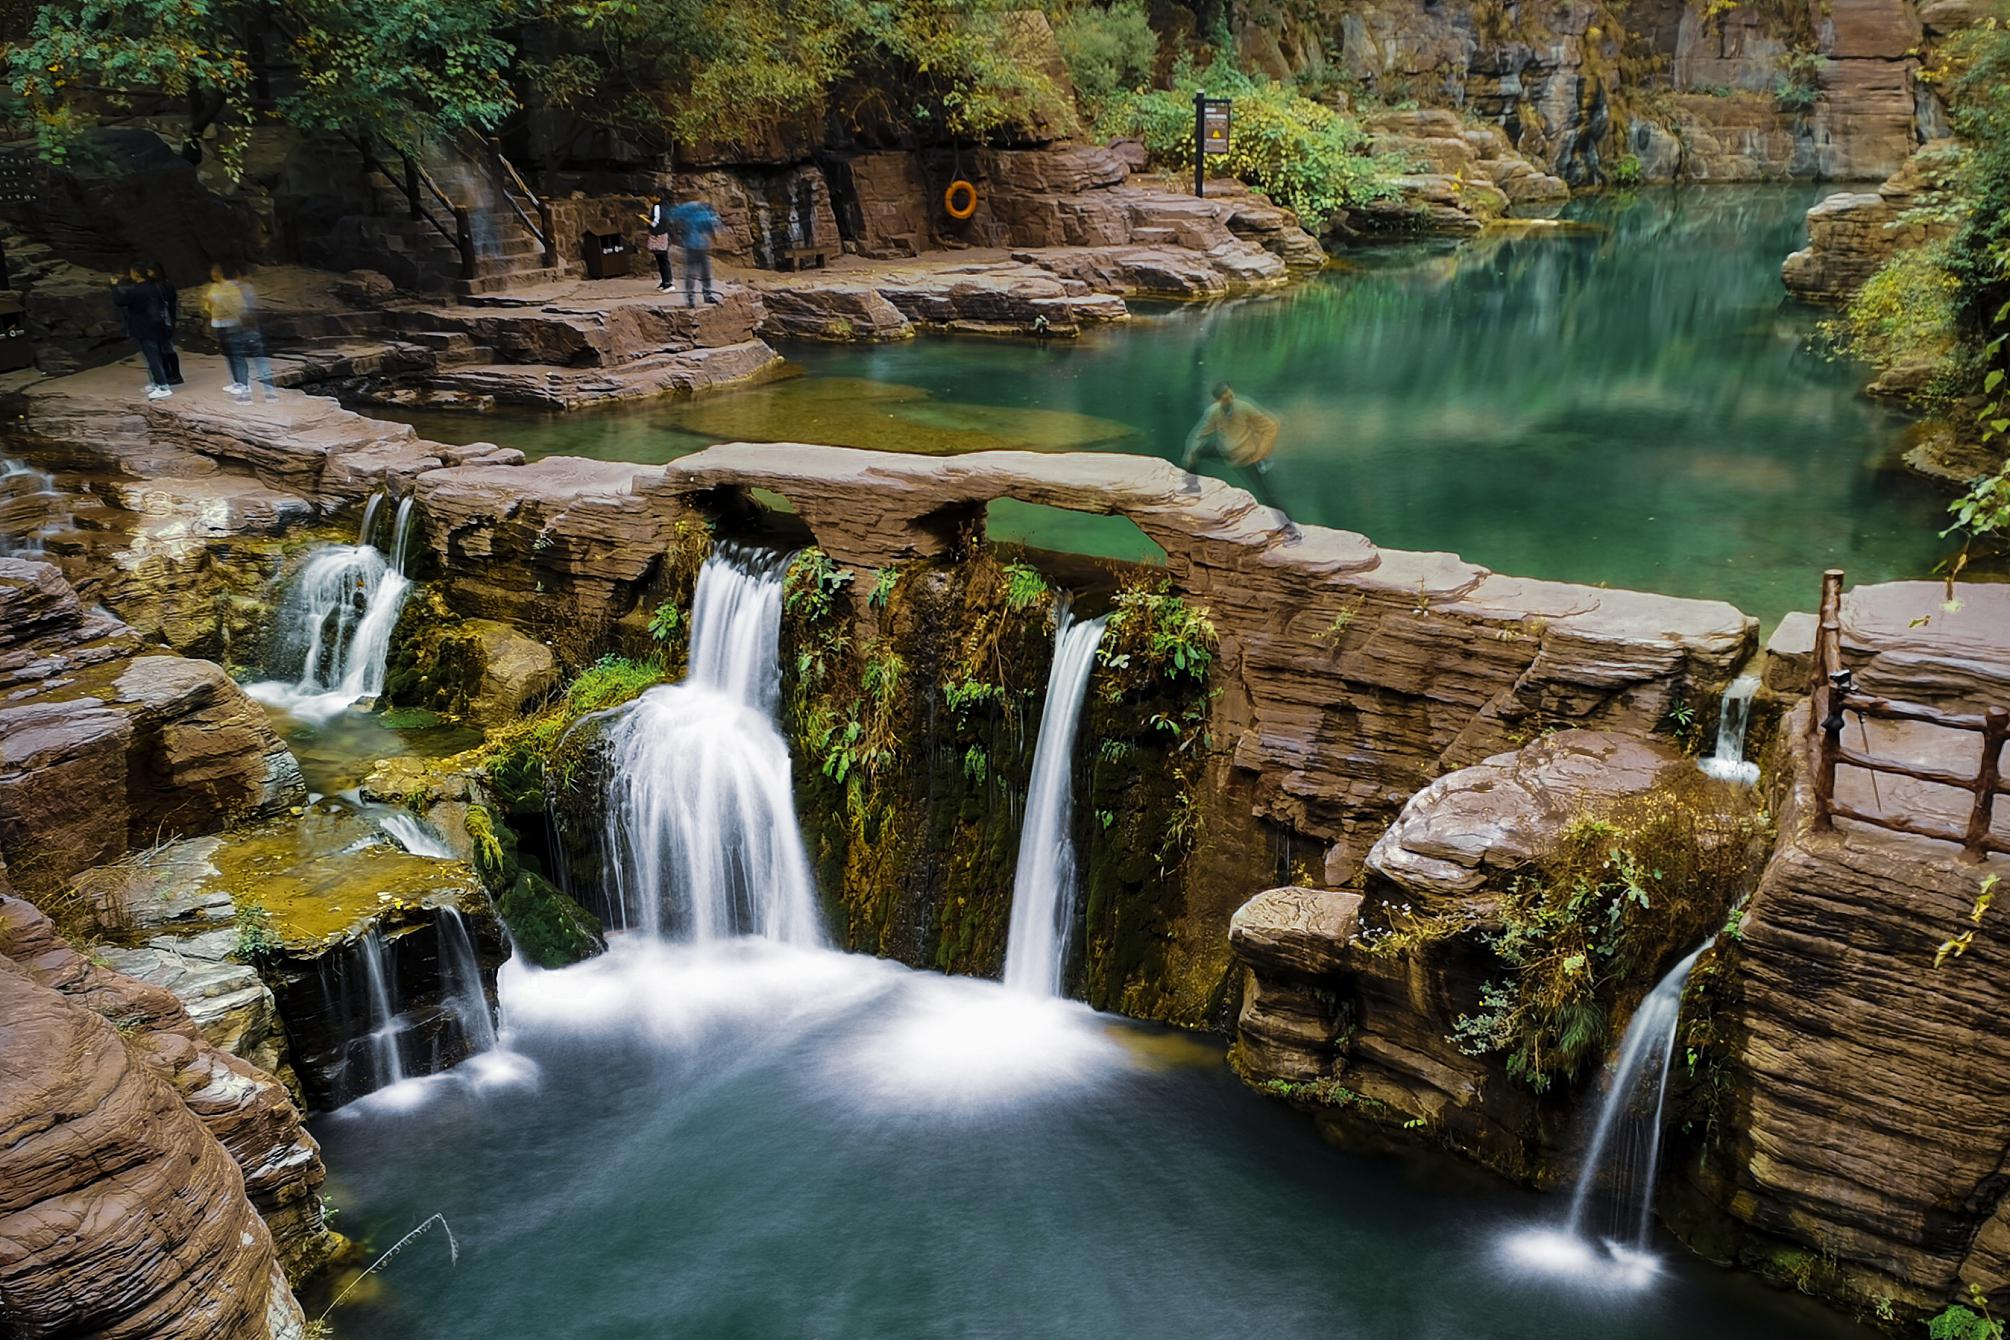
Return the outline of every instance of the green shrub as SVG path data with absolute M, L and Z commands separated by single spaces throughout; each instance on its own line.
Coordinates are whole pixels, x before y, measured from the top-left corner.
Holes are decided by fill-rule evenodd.
M 1638 185 L 1643 180 L 1643 165 L 1638 155 L 1628 152 L 1615 160 L 1607 176 L 1610 185 L 1624 188 Z
M 1141 0 L 1115 0 L 1107 6 L 1089 3 L 1073 9 L 1055 21 L 1054 31 L 1071 79 L 1084 104 L 1091 109 L 1099 108 L 1116 94 L 1140 89 L 1150 84 L 1159 44 Z
M 663 668 L 653 662 L 637 661 L 606 654 L 580 674 L 566 689 L 566 706 L 574 716 L 606 709 L 628 701 L 664 679 Z
M 1351 119 L 1283 84 L 1251 77 L 1220 55 L 1203 71 L 1183 55 L 1174 68 L 1172 89 L 1121 94 L 1111 99 L 1098 118 L 1097 129 L 1104 137 L 1135 136 L 1144 142 L 1156 167 L 1190 173 L 1194 162 L 1194 97 L 1197 91 L 1234 99 L 1229 153 L 1217 164 L 1224 172 L 1265 191 L 1273 201 L 1295 210 L 1313 230 L 1323 230 L 1350 206 L 1392 196 L 1405 165 L 1391 158 L 1368 155 L 1366 134 Z
M 1812 108 L 1820 98 L 1820 77 L 1829 61 L 1818 53 L 1810 50 L 1796 49 L 1786 53 L 1779 59 L 1779 72 L 1775 80 L 1773 93 L 1776 103 L 1782 110 L 1805 111 Z
M 1903 363 L 1946 359 L 1956 350 L 1956 311 L 1960 295 L 1959 279 L 1946 267 L 1946 247 L 1937 245 L 1901 251 L 1879 269 L 1848 303 L 1841 321 L 1827 326 L 1844 352 L 1882 369 Z
M 1647 797 L 1573 819 L 1540 864 L 1540 873 L 1517 880 L 1498 908 L 1500 928 L 1487 942 L 1508 973 L 1485 984 L 1477 1012 L 1459 1017 L 1451 1040 L 1470 1055 L 1503 1055 L 1507 1073 L 1539 1093 L 1574 1079 L 1586 1064 L 1602 1055 L 1612 1035 L 1611 1014 L 1629 986 L 1721 922 L 1722 911 L 1746 888 L 1763 856 L 1764 822 L 1741 811 L 1726 811 L 1707 790 L 1663 788 Z M 1380 949 L 1395 951 L 1421 933 L 1416 929 L 1391 936 Z M 1457 917 L 1437 933 L 1458 933 Z

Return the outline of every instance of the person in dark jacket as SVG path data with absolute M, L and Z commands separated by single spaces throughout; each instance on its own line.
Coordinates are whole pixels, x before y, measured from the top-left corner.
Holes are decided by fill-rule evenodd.
M 672 208 L 668 194 L 658 195 L 646 217 L 649 228 L 647 248 L 654 256 L 660 277 L 659 291 L 669 291 L 673 285 L 670 255 L 670 240 Z
M 147 365 L 148 375 L 146 395 L 149 400 L 165 398 L 173 394 L 168 379 L 166 352 L 170 336 L 168 297 L 161 286 L 148 278 L 144 271 L 135 265 L 124 279 L 113 281 L 112 301 L 122 314 L 128 334 L 138 345 Z
M 184 384 L 178 352 L 175 343 L 179 320 L 178 292 L 167 276 L 164 266 L 157 261 L 148 267 L 147 278 L 159 286 L 165 296 L 168 335 L 163 347 L 166 383 L 170 388 Z

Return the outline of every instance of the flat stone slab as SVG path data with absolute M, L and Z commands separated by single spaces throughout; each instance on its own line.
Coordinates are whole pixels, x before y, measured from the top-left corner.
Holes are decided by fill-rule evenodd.
M 1229 931 L 1230 946 L 1237 955 L 1256 966 L 1310 977 L 1339 969 L 1345 951 L 1357 932 L 1363 896 L 1357 893 L 1296 887 L 1282 887 L 1264 891 L 1242 905 L 1232 916 Z

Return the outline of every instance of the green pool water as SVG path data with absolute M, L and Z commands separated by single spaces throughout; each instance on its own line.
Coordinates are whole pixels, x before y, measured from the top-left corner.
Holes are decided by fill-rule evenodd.
M 803 377 L 690 402 L 553 416 L 417 417 L 423 431 L 453 440 L 494 439 L 538 455 L 566 453 L 656 462 L 729 438 L 821 440 L 892 449 L 951 452 L 997 447 L 1134 451 L 1176 457 L 1215 380 L 1227 380 L 1283 421 L 1272 485 L 1294 519 L 1361 531 L 1383 546 L 1450 551 L 1503 572 L 1726 599 L 1767 621 L 1813 603 L 1820 569 L 1842 565 L 1854 583 L 1925 575 L 1939 556 L 1944 497 L 1897 466 L 1906 419 L 1860 396 L 1863 369 L 1827 358 L 1808 342 L 1822 314 L 1785 301 L 1778 264 L 1804 240 L 1804 211 L 1833 187 L 1764 186 L 1651 191 L 1573 203 L 1566 218 L 1582 227 L 1352 253 L 1334 270 L 1278 293 L 1213 304 L 1145 309 L 1126 327 L 1051 345 L 930 336 L 893 346 L 786 346 Z M 993 521 L 1000 538 L 1127 555 L 1139 549 L 1120 522 L 1025 512 Z

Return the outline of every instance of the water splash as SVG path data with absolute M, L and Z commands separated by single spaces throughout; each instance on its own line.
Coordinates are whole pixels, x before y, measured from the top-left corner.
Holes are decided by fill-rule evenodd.
M 390 809 L 379 818 L 380 828 L 408 854 L 438 859 L 453 859 L 455 854 L 442 838 L 424 821 L 409 811 L 401 809 Z
M 1038 736 L 1016 866 L 1004 979 L 1007 988 L 1038 996 L 1060 996 L 1077 898 L 1077 871 L 1072 829 L 1072 777 L 1076 738 L 1083 701 L 1106 619 L 1075 622 L 1065 605 L 1057 611 L 1055 649 Z
M 1698 761 L 1702 771 L 1714 778 L 1755 786 L 1759 778 L 1758 764 L 1745 760 L 1744 749 L 1751 706 L 1760 682 L 1757 676 L 1740 676 L 1725 690 L 1720 707 L 1720 717 L 1712 756 Z
M 399 1045 L 400 1022 L 394 1007 L 393 972 L 387 963 L 381 936 L 373 928 L 358 941 L 357 951 L 364 967 L 369 1009 L 369 1028 L 370 1090 L 386 1088 L 403 1080 L 404 1074 Z
M 264 681 L 246 686 L 250 696 L 308 721 L 325 721 L 354 705 L 382 694 L 390 641 L 411 585 L 406 573 L 411 538 L 416 527 L 416 508 L 411 495 L 399 501 L 392 525 L 392 548 L 388 558 L 372 541 L 382 504 L 382 494 L 369 500 L 356 545 L 325 545 L 312 552 L 282 610 L 278 660 L 281 665 L 299 667 L 295 681 Z
M 441 973 L 442 1000 L 457 1018 L 472 1054 L 478 1054 L 492 1050 L 497 1046 L 497 1035 L 476 952 L 463 918 L 457 908 L 442 906 L 436 909 L 436 933 L 438 938 Z
M 1506 1254 L 1520 1266 L 1607 1286 L 1640 1288 L 1658 1273 L 1659 1263 L 1651 1248 L 1654 1194 L 1658 1177 L 1666 1092 L 1684 988 L 1696 961 L 1715 942 L 1712 937 L 1675 964 L 1641 1002 L 1627 1029 L 1562 1228 L 1517 1233 L 1506 1241 Z
M 700 570 L 694 598 L 689 675 L 681 684 L 656 687 L 614 713 L 605 731 L 609 767 L 605 802 L 613 919 L 624 928 L 700 941 L 748 934 L 795 944 L 817 944 L 822 939 L 813 881 L 796 816 L 788 748 L 773 718 L 781 684 L 778 654 L 784 556 L 721 546 Z

